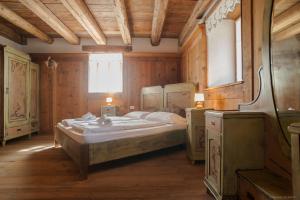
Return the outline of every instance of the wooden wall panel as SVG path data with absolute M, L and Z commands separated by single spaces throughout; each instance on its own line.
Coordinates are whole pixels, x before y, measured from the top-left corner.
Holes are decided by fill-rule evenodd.
M 76 118 L 87 112 L 91 112 L 99 116 L 101 105 L 106 105 L 105 98 L 109 96 L 113 96 L 113 104 L 119 105 L 119 114 L 123 114 L 129 112 L 129 106 L 135 106 L 135 110 L 140 110 L 140 91 L 143 86 L 162 85 L 179 82 L 180 57 L 176 54 L 130 53 L 124 55 L 123 78 L 123 93 L 107 94 L 103 93 L 97 94 L 88 94 L 88 54 L 32 54 L 32 60 L 41 65 L 40 82 L 40 97 L 41 107 L 40 112 L 41 132 L 51 132 L 52 130 L 52 87 L 52 81 L 51 70 L 47 68 L 44 62 L 50 56 L 59 64 L 56 72 L 56 120 L 59 121 L 66 118 Z
M 259 77 L 257 72 L 262 64 L 262 39 L 263 41 L 262 34 L 263 23 L 264 9 L 264 3 L 266 2 L 259 0 L 253 0 L 252 7 L 253 5 L 253 11 L 255 11 L 255 14 L 253 14 L 253 24 L 255 24 L 255 26 L 253 25 L 253 61 L 254 81 L 254 96 L 257 96 L 259 89 Z
M 182 75 L 181 77 L 183 82 L 192 82 L 198 85 L 198 91 L 205 93 L 205 107 L 213 108 L 219 110 L 234 110 L 238 109 L 238 104 L 251 101 L 253 98 L 253 79 L 252 50 L 252 7 L 251 0 L 242 0 L 242 40 L 243 44 L 242 49 L 244 53 L 243 56 L 243 82 L 239 83 L 231 84 L 225 86 L 212 88 L 207 88 L 207 60 L 205 25 L 199 25 L 199 28 L 195 30 L 192 36 L 187 40 L 182 49 L 182 60 L 181 67 Z

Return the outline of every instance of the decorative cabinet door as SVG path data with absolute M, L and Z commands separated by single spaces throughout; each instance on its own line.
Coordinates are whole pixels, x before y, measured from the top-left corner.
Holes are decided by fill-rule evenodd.
M 30 102 L 31 100 L 30 112 L 31 122 L 35 122 L 38 121 L 39 115 L 39 65 L 38 65 L 34 63 L 30 63 L 30 69 L 31 91 L 30 93 L 31 97 Z
M 29 68 L 30 70 L 29 61 L 29 57 L 20 55 L 19 56 L 18 52 L 14 53 L 11 49 L 6 49 L 5 52 L 5 104 L 5 108 L 6 128 L 28 124 L 30 120 L 29 117 L 29 97 L 30 99 L 29 92 Z
M 205 132 L 204 134 L 205 127 L 201 126 L 196 126 L 198 125 L 194 126 L 195 132 L 196 132 L 195 137 L 196 137 L 194 141 L 195 141 L 195 151 L 200 152 L 204 152 L 205 150 Z
M 212 130 L 206 130 L 207 132 L 207 146 L 208 152 L 207 158 L 208 156 L 207 165 L 207 178 L 210 183 L 218 193 L 220 193 L 221 183 L 221 148 L 221 138 L 220 133 L 216 132 Z

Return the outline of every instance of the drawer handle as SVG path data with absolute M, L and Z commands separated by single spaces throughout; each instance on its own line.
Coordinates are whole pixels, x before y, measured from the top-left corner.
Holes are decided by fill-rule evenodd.
M 212 120 L 211 125 L 215 126 L 215 121 L 214 123 Z
M 249 192 L 247 192 L 247 199 L 251 200 L 255 200 L 254 196 Z
M 19 128 L 17 130 L 18 132 L 22 130 L 23 129 Z

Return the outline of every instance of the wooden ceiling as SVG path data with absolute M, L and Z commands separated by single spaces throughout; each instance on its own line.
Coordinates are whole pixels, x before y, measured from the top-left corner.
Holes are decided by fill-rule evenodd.
M 152 38 L 152 44 L 155 45 L 159 44 L 160 38 L 174 38 L 185 37 L 194 23 L 205 12 L 212 0 L 116 0 L 19 0 L 0 0 L 1 4 L 52 38 L 63 37 L 71 44 L 76 44 L 78 38 L 93 38 L 97 44 L 105 44 L 107 37 L 122 37 L 125 44 L 131 44 L 131 37 L 147 37 Z M 16 26 L 11 23 L 12 21 L 7 19 L 7 15 L 0 17 L 0 26 L 6 26 L 19 35 L 20 35 L 21 41 L 29 37 L 37 37 L 22 28 Z M 37 11 L 41 11 L 41 6 L 45 12 L 39 15 Z M 51 27 L 51 22 L 57 24 Z M 49 13 L 52 17 L 48 17 Z M 186 33 L 182 33 L 184 29 Z M 44 15 L 44 21 L 42 16 Z
M 274 41 L 278 41 L 286 39 L 295 35 L 300 35 L 300 0 L 275 0 L 274 3 L 274 8 L 272 26 L 272 40 Z

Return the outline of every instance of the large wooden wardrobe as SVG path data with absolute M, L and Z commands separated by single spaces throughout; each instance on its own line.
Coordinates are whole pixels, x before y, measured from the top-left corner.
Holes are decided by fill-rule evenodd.
M 30 56 L 22 52 L 7 46 L 0 46 L 0 81 L 1 79 L 0 100 L 1 105 L 0 108 L 0 138 L 3 146 L 5 145 L 7 140 L 13 139 L 22 136 L 27 135 L 30 137 L 32 132 L 37 132 L 39 129 L 39 100 L 38 92 L 39 88 L 38 86 L 39 80 L 39 69 L 38 65 L 31 63 Z

